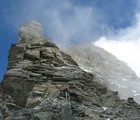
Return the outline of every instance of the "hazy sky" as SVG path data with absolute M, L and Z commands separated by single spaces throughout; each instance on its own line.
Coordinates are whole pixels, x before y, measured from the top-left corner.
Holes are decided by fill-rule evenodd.
M 7 66 L 7 62 L 8 50 L 11 44 L 14 43 L 18 40 L 18 31 L 19 27 L 23 24 L 31 21 L 36 20 L 42 23 L 46 35 L 55 42 L 60 45 L 75 44 L 82 42 L 97 41 L 96 45 L 103 47 L 114 54 L 119 55 L 122 53 L 121 56 L 117 56 L 121 59 L 123 59 L 128 62 L 132 61 L 131 62 L 131 66 L 136 68 L 136 71 L 140 70 L 139 62 L 140 60 L 140 55 L 138 55 L 140 50 L 140 33 L 139 35 L 140 29 L 139 4 L 139 0 L 6 0 L 0 0 L 0 78 L 1 80 Z M 114 50 L 117 49 L 118 51 Z

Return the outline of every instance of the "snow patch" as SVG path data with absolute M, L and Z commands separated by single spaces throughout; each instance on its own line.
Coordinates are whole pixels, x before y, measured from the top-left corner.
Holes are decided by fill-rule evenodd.
M 102 107 L 105 112 L 108 108 L 109 107 L 103 107 L 105 106 Z

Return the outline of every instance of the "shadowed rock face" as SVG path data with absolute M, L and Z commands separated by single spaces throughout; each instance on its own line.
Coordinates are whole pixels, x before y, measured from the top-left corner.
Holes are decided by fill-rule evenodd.
M 3 91 L 3 96 L 0 97 L 0 119 L 17 120 L 110 120 L 129 120 L 127 119 L 133 120 L 140 119 L 140 106 L 131 98 L 128 99 L 128 102 L 124 100 L 120 100 L 117 94 L 117 92 L 108 90 L 106 86 L 99 83 L 98 82 L 91 73 L 88 73 L 81 69 L 73 59 L 67 54 L 59 50 L 59 48 L 54 44 L 44 40 L 44 39 L 40 33 L 32 23 L 23 27 L 28 28 L 27 31 L 24 29 L 27 34 L 19 36 L 20 40 L 17 44 L 11 46 L 9 53 L 9 60 L 8 69 L 4 77 L 2 84 Z M 36 32 L 35 37 L 30 40 L 30 32 L 34 31 L 34 28 Z

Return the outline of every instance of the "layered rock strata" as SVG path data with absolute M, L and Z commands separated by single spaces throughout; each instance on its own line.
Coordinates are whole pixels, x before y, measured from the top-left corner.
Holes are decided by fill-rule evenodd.
M 71 57 L 71 56 L 59 50 L 59 48 L 54 44 L 50 42 L 44 37 L 40 31 L 41 29 L 39 24 L 34 22 L 21 28 L 22 32 L 18 35 L 20 39 L 17 44 L 12 45 L 9 54 L 9 62 L 8 66 L 7 71 L 2 82 L 2 95 L 0 98 L 0 119 L 7 120 L 140 120 L 140 106 L 131 98 L 128 99 L 128 101 L 120 100 L 116 91 L 112 91 L 108 90 L 106 86 L 101 84 L 94 78 L 93 74 L 86 72 L 80 68 L 77 64 Z

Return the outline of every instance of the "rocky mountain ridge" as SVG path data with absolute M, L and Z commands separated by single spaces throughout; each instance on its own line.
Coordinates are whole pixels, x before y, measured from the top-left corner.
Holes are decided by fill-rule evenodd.
M 119 92 L 119 96 L 123 99 L 127 99 L 129 97 L 134 97 L 135 100 L 139 103 L 140 103 L 140 87 L 139 89 L 140 83 L 140 79 L 130 67 L 124 62 L 119 60 L 114 56 L 103 49 L 98 47 L 91 43 L 87 44 L 75 45 L 65 48 L 64 51 L 72 56 L 73 59 L 77 62 L 80 67 L 86 71 L 91 73 L 95 75 L 93 76 L 96 77 L 99 81 L 100 82 L 107 85 L 110 89 L 115 90 Z
M 19 39 L 18 43 L 11 46 L 8 59 L 9 61 L 7 71 L 2 82 L 2 94 L 0 97 L 0 119 L 3 120 L 140 120 L 140 106 L 132 99 L 134 98 L 129 98 L 128 101 L 122 100 L 118 97 L 118 92 L 109 90 L 106 86 L 98 82 L 94 75 L 85 71 L 81 69 L 78 65 L 71 57 L 71 56 L 61 51 L 55 44 L 50 42 L 44 37 L 40 31 L 40 24 L 33 22 L 22 27 L 19 35 Z

